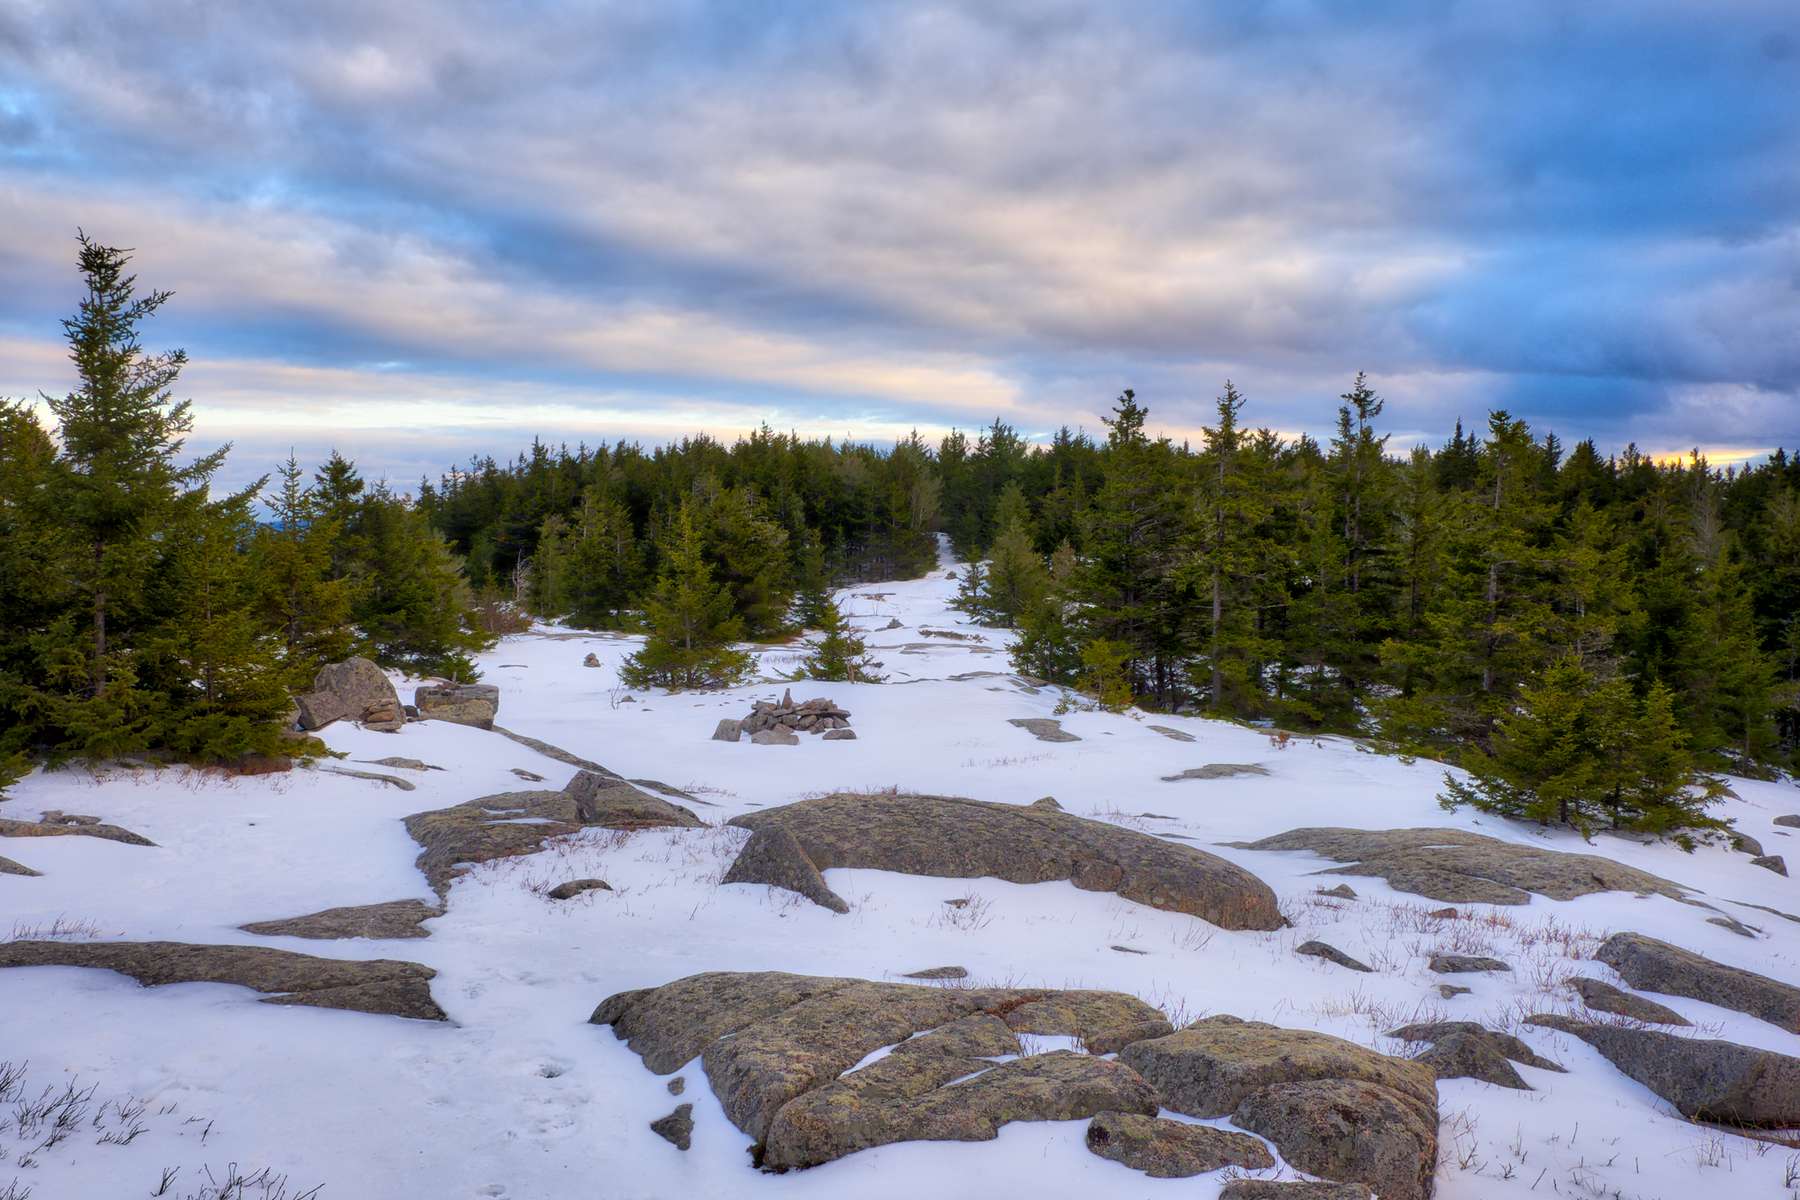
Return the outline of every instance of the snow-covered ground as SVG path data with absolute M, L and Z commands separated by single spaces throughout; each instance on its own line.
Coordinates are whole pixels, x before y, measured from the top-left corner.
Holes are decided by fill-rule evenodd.
M 1446 812 L 1436 802 L 1442 767 L 1404 762 L 1331 738 L 1276 746 L 1265 733 L 1217 721 L 1128 713 L 1074 712 L 1060 717 L 1079 742 L 1045 744 L 1007 721 L 1055 715 L 1056 689 L 1027 690 L 1006 674 L 1005 633 L 971 627 L 947 606 L 956 588 L 948 563 L 924 579 L 840 593 L 885 665 L 884 685 L 793 684 L 797 696 L 827 695 L 851 711 L 858 741 L 803 739 L 798 748 L 709 740 L 718 718 L 741 715 L 783 684 L 763 683 L 715 695 L 639 693 L 625 703 L 615 668 L 633 640 L 548 629 L 506 640 L 481 662 L 503 693 L 501 724 L 640 778 L 661 780 L 696 794 L 706 821 L 834 790 L 900 789 L 1024 804 L 1051 794 L 1068 810 L 1165 836 L 1184 836 L 1266 879 L 1294 926 L 1278 933 L 1241 933 L 1068 885 L 932 879 L 872 871 L 830 871 L 829 885 L 852 904 L 848 916 L 761 887 L 718 882 L 744 835 L 736 830 L 597 831 L 558 842 L 541 854 L 479 866 L 456 884 L 429 938 L 363 942 L 254 937 L 236 926 L 330 907 L 430 896 L 400 817 L 498 792 L 562 784 L 573 770 L 497 734 L 428 721 L 393 735 L 338 724 L 323 739 L 352 760 L 407 755 L 443 767 L 416 780 L 416 792 L 314 771 L 233 780 L 183 770 L 33 774 L 0 806 L 0 816 L 89 813 L 144 834 L 155 849 L 83 837 L 0 839 L 0 852 L 44 873 L 38 878 L 0 875 L 0 936 L 43 936 L 58 922 L 75 936 L 273 945 L 321 956 L 422 961 L 439 972 L 432 989 L 450 1025 L 303 1007 L 273 1007 L 243 988 L 201 983 L 148 989 L 104 970 L 29 968 L 0 971 L 0 1062 L 29 1063 L 27 1088 L 91 1086 L 89 1129 L 20 1163 L 27 1143 L 0 1110 L 0 1198 L 10 1182 L 38 1199 L 203 1194 L 231 1165 L 268 1181 L 242 1194 L 292 1198 L 323 1184 L 319 1198 L 1213 1196 L 1218 1177 L 1160 1182 L 1086 1152 L 1083 1122 L 1013 1124 L 994 1143 L 907 1143 L 784 1176 L 758 1174 L 694 1063 L 683 1100 L 695 1103 L 693 1150 L 681 1153 L 647 1130 L 674 1105 L 658 1078 L 607 1029 L 586 1022 L 599 1000 L 621 989 L 660 984 L 700 970 L 757 970 L 894 978 L 903 972 L 957 963 L 977 981 L 1130 991 L 1181 1021 L 1210 1012 L 1308 1026 L 1400 1053 L 1390 1027 L 1434 1015 L 1479 1020 L 1520 1033 L 1569 1074 L 1520 1068 L 1534 1092 L 1459 1080 L 1442 1083 L 1439 1196 L 1789 1197 L 1794 1151 L 1688 1123 L 1584 1044 L 1517 1019 L 1532 1011 L 1567 1010 L 1561 978 L 1608 968 L 1580 960 L 1608 931 L 1656 934 L 1721 961 L 1800 983 L 1800 923 L 1724 905 L 1767 935 L 1748 941 L 1704 920 L 1711 913 L 1664 898 L 1612 893 L 1520 907 L 1461 906 L 1472 919 L 1425 919 L 1440 904 L 1392 891 L 1378 878 L 1315 878 L 1328 863 L 1306 853 L 1261 853 L 1216 846 L 1307 825 L 1446 826 L 1572 851 L 1586 848 L 1703 891 L 1708 897 L 1800 911 L 1800 883 L 1752 866 L 1745 854 L 1577 838 Z M 1726 809 L 1770 854 L 1800 849 L 1771 817 L 1800 809 L 1793 785 L 1736 780 Z M 1701 1002 L 1659 996 L 1711 1035 L 1800 1055 L 1800 1035 Z M 1498 954 L 1517 968 L 1511 975 L 1454 976 L 1475 991 L 1446 1002 L 1424 960 L 1435 948 Z M 1185 768 L 1220 762 L 1262 764 L 1269 776 L 1162 782 Z M 1377 967 L 1358 976 L 1292 948 L 1322 938 Z M 616 890 L 550 902 L 541 886 L 585 875 L 606 878 Z M 1347 903 L 1317 897 L 1319 886 L 1349 881 L 1361 898 Z M 763 675 L 790 671 L 790 647 L 762 653 Z M 100 1132 L 139 1124 L 128 1145 L 100 1142 Z

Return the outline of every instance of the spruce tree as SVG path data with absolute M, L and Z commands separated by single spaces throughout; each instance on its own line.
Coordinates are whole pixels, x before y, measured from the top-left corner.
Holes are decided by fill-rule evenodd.
M 732 594 L 724 585 L 716 583 L 703 553 L 703 542 L 690 503 L 684 501 L 669 531 L 663 551 L 663 572 L 645 611 L 648 634 L 644 647 L 621 664 L 620 677 L 632 687 L 662 686 L 670 690 L 735 686 L 750 672 L 753 658 L 732 645 L 743 636 L 743 622 L 733 612 Z
M 816 628 L 822 635 L 811 647 L 811 651 L 802 661 L 799 678 L 870 683 L 882 683 L 882 677 L 874 673 L 873 668 L 880 665 L 871 661 L 864 640 L 848 626 L 837 603 L 828 594 Z
M 639 592 L 643 570 L 642 555 L 627 510 L 593 486 L 584 491 L 562 572 L 561 605 L 570 612 L 572 621 L 584 628 L 616 629 L 625 626 Z
M 1022 518 L 1015 513 L 1002 528 L 990 550 L 983 606 L 987 622 L 1013 629 L 1022 615 L 1041 602 L 1048 584 L 1047 573 Z
M 957 592 L 949 606 L 963 613 L 978 623 L 988 625 L 992 616 L 987 565 L 982 560 L 972 560 L 964 563 L 958 582 Z
M 470 655 L 492 641 L 475 627 L 470 611 L 472 596 L 463 568 L 442 538 L 405 499 L 378 484 L 358 505 L 357 529 L 365 560 L 356 566 L 364 582 L 354 607 L 355 622 L 362 635 L 361 648 L 381 664 L 458 680 L 472 680 L 477 673 Z
M 340 526 L 320 511 L 293 455 L 277 468 L 276 483 L 264 496 L 272 520 L 255 528 L 250 544 L 252 574 L 258 590 L 257 602 L 264 624 L 277 630 L 283 675 L 291 689 L 308 687 L 322 665 L 348 656 L 354 638 L 349 628 L 350 594 L 348 581 L 332 577 L 332 553 Z

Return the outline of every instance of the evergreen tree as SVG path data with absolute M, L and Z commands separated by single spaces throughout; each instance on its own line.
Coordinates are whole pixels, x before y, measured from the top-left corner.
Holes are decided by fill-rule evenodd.
M 643 568 L 642 554 L 625 507 L 591 486 L 583 495 L 561 580 L 561 603 L 578 627 L 613 629 L 622 627 L 638 596 Z
M 702 551 L 702 538 L 689 503 L 681 504 L 663 551 L 664 569 L 656 590 L 647 605 L 648 636 L 644 646 L 621 666 L 621 680 L 633 687 L 660 686 L 673 689 L 728 687 L 739 683 L 753 667 L 751 656 L 732 645 L 744 635 L 742 621 L 732 613 L 732 595 L 724 585 L 715 583 Z
M 987 618 L 985 622 L 1012 629 L 1023 614 L 1042 602 L 1048 579 L 1043 562 L 1038 555 L 1022 518 L 1015 513 L 1002 528 L 990 551 L 982 606 Z
M 361 647 L 380 663 L 457 680 L 474 679 L 476 672 L 470 654 L 491 642 L 470 620 L 471 593 L 462 567 L 443 540 L 405 500 L 379 484 L 360 504 L 356 525 L 368 559 L 358 565 L 364 584 L 357 598 L 353 616 L 362 636 Z
M 950 606 L 968 616 L 977 623 L 989 624 L 992 616 L 987 565 L 983 561 L 973 560 L 965 563 L 959 576 L 957 593 Z
M 872 670 L 880 664 L 871 661 L 864 641 L 848 626 L 838 605 L 828 594 L 817 627 L 822 635 L 802 662 L 799 678 L 871 683 L 881 683 L 883 679 Z
M 257 602 L 264 624 L 276 630 L 280 640 L 280 661 L 287 684 L 296 690 L 308 687 L 322 665 L 345 658 L 351 650 L 349 581 L 332 577 L 332 552 L 339 528 L 334 520 L 321 514 L 292 454 L 277 470 L 277 484 L 264 494 L 272 521 L 255 529 L 251 539 L 251 572 L 257 588 Z
M 793 597 L 787 531 L 768 516 L 762 503 L 746 488 L 728 488 L 720 492 L 708 507 L 707 556 L 720 583 L 730 591 L 734 610 L 743 623 L 746 637 L 767 638 L 785 633 Z

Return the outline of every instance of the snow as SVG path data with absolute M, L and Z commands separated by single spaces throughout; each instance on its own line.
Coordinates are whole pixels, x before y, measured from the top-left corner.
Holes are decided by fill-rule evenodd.
M 1519 1068 L 1534 1092 L 1445 1081 L 1438 1195 L 1453 1200 L 1530 1195 L 1785 1196 L 1790 1150 L 1688 1123 L 1577 1040 L 1517 1023 L 1527 1012 L 1568 1009 L 1559 981 L 1577 972 L 1618 981 L 1585 955 L 1608 931 L 1636 929 L 1789 982 L 1800 982 L 1800 923 L 1722 904 L 1767 935 L 1751 941 L 1706 923 L 1707 909 L 1614 893 L 1511 907 L 1459 906 L 1471 919 L 1443 922 L 1422 916 L 1440 904 L 1391 891 L 1379 878 L 1314 876 L 1326 864 L 1310 853 L 1257 853 L 1215 845 L 1310 825 L 1454 827 L 1550 848 L 1600 853 L 1722 898 L 1800 912 L 1800 884 L 1752 866 L 1743 854 L 1550 833 L 1438 808 L 1443 766 L 1374 755 L 1346 739 L 1301 740 L 1279 749 L 1257 729 L 1195 718 L 1056 710 L 1057 689 L 1023 690 L 1008 673 L 1005 632 L 971 627 L 947 605 L 956 588 L 948 560 L 923 580 L 847 588 L 839 598 L 884 665 L 887 684 L 784 684 L 796 647 L 761 648 L 764 682 L 717 694 L 625 693 L 615 674 L 633 639 L 542 627 L 487 654 L 484 679 L 502 687 L 502 724 L 636 777 L 690 790 L 707 822 L 833 790 L 892 788 L 1024 804 L 1053 794 L 1065 809 L 1209 848 L 1274 886 L 1294 927 L 1275 933 L 1232 932 L 1063 883 L 1028 885 L 833 870 L 827 882 L 852 905 L 842 917 L 772 888 L 718 883 L 745 834 L 734 829 L 581 832 L 534 855 L 482 865 L 457 882 L 428 939 L 379 942 L 254 937 L 236 926 L 339 906 L 431 896 L 400 818 L 412 812 L 565 781 L 573 770 L 499 735 L 428 721 L 388 735 L 335 724 L 322 736 L 350 762 L 403 754 L 445 770 L 378 769 L 413 781 L 416 791 L 313 771 L 233 780 L 185 770 L 73 769 L 31 775 L 0 811 L 26 819 L 52 808 L 97 815 L 155 840 L 151 849 L 80 837 L 0 840 L 0 852 L 44 873 L 40 879 L 0 875 L 0 935 L 31 936 L 59 921 L 72 935 L 279 946 L 319 956 L 412 958 L 438 970 L 432 990 L 452 1024 L 258 1003 L 244 988 L 198 984 L 146 989 L 110 972 L 64 968 L 0 970 L 0 1060 L 28 1061 L 32 1093 L 77 1078 L 100 1099 L 143 1098 L 145 1131 L 125 1147 L 78 1135 L 20 1166 L 18 1138 L 0 1125 L 0 1180 L 47 1198 L 152 1194 L 166 1166 L 180 1169 L 169 1195 L 195 1195 L 230 1162 L 286 1177 L 289 1199 L 321 1183 L 321 1200 L 406 1196 L 490 1198 L 732 1196 L 1212 1196 L 1221 1177 L 1159 1182 L 1086 1152 L 1083 1122 L 1011 1124 L 991 1143 L 902 1143 L 781 1177 L 757 1173 L 694 1062 L 679 1100 L 589 1013 L 607 995 L 705 970 L 777 970 L 888 979 L 931 966 L 964 965 L 975 983 L 1111 988 L 1140 995 L 1179 1022 L 1216 1012 L 1322 1030 L 1399 1053 L 1381 1031 L 1433 1015 L 1478 1020 L 1519 1033 L 1570 1073 Z M 709 741 L 714 724 L 789 686 L 848 708 L 859 740 L 767 747 Z M 1735 780 L 1723 811 L 1774 854 L 1798 848 L 1771 818 L 1800 809 L 1792 784 Z M 1703 1002 L 1657 996 L 1712 1035 L 1800 1056 L 1800 1036 Z M 1442 1002 L 1424 960 L 1435 949 L 1498 954 L 1514 973 L 1448 977 L 1474 994 Z M 693 1149 L 683 1155 L 645 1128 L 681 1101 L 694 1104 Z M 1211 762 L 1260 763 L 1270 775 L 1163 783 L 1159 777 Z M 1378 968 L 1363 976 L 1291 951 L 1317 937 Z M 1051 715 L 1082 741 L 1044 744 L 1007 720 Z M 556 904 L 540 894 L 558 881 L 594 876 L 614 887 Z M 1361 897 L 1344 903 L 1314 893 L 1343 881 Z M 1184 744 L 1147 728 L 1154 722 L 1193 734 Z M 925 628 L 976 635 L 972 641 L 926 636 Z M 1068 1044 L 1040 1036 L 1030 1053 Z

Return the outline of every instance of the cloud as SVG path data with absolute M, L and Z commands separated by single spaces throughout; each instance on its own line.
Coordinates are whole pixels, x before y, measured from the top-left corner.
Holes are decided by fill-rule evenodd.
M 70 302 L 70 225 L 137 248 L 145 280 L 178 290 L 165 331 L 234 378 L 291 371 L 259 400 L 278 415 L 336 403 L 347 378 L 384 396 L 395 438 L 429 424 L 476 388 L 528 438 L 543 422 L 649 431 L 686 419 L 739 429 L 776 415 L 813 429 L 979 426 L 996 414 L 1031 432 L 1095 420 L 1121 386 L 1137 386 L 1177 436 L 1197 429 L 1225 375 L 1250 392 L 1255 420 L 1288 430 L 1326 429 L 1349 376 L 1366 368 L 1386 391 L 1397 436 L 1440 438 L 1451 420 L 1499 402 L 1570 437 L 1705 442 L 1725 432 L 1701 396 L 1730 396 L 1725 425 L 1744 446 L 1800 442 L 1800 32 L 1792 4 L 1643 2 L 1209 6 L 1069 3 L 530 5 L 321 3 L 217 9 L 72 0 L 0 13 L 0 230 L 0 333 L 46 338 Z M 196 391 L 205 425 L 226 421 L 232 403 Z

